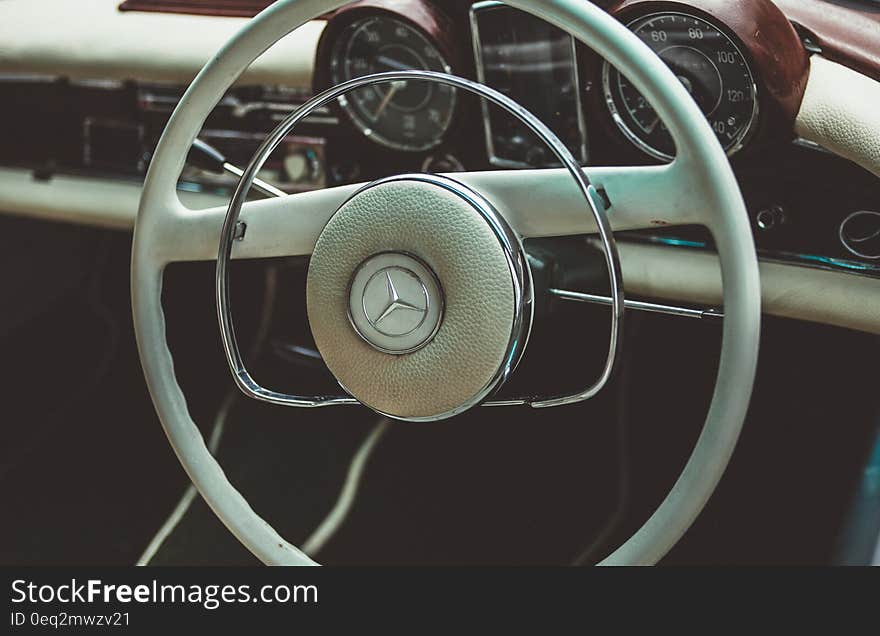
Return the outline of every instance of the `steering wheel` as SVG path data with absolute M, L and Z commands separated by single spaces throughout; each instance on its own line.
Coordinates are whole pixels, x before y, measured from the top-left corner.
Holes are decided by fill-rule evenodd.
M 158 144 L 146 178 L 135 230 L 132 261 L 132 305 L 139 352 L 152 400 L 170 442 L 191 480 L 225 526 L 265 564 L 314 565 L 314 560 L 278 535 L 247 503 L 212 456 L 189 413 L 166 339 L 161 295 L 164 267 L 173 262 L 218 259 L 218 312 L 227 356 L 238 387 L 257 399 L 293 407 L 331 406 L 361 403 L 400 420 L 440 420 L 486 402 L 514 370 L 528 339 L 532 314 L 531 279 L 522 248 L 522 237 L 601 234 L 615 294 L 608 368 L 614 361 L 622 307 L 622 284 L 611 230 L 700 223 L 713 233 L 721 264 L 725 313 L 721 354 L 715 389 L 704 428 L 676 484 L 647 522 L 601 564 L 654 564 L 682 537 L 712 494 L 730 459 L 747 412 L 757 363 L 760 326 L 760 289 L 757 260 L 745 205 L 726 156 L 703 115 L 676 77 L 650 49 L 613 17 L 586 0 L 506 0 L 510 4 L 573 34 L 618 68 L 652 104 L 676 141 L 677 157 L 667 166 L 580 168 L 553 133 L 521 107 L 487 87 L 440 73 L 420 80 L 446 82 L 492 100 L 526 122 L 555 152 L 565 168 L 456 174 L 454 178 L 407 174 L 359 186 L 341 187 L 253 202 L 244 202 L 250 183 L 274 140 L 268 139 L 246 171 L 229 207 L 196 211 L 182 205 L 176 188 L 188 150 L 214 106 L 239 75 L 266 49 L 304 23 L 349 3 L 341 0 L 280 0 L 250 21 L 200 72 L 176 108 Z M 237 354 L 228 307 L 227 258 L 263 258 L 311 254 L 307 286 L 308 315 L 318 349 L 347 395 L 306 397 L 274 393 L 254 383 Z M 507 402 L 543 407 L 587 399 L 600 388 L 606 378 L 578 395 Z M 335 88 L 311 101 L 331 100 L 366 83 L 393 79 L 376 76 Z

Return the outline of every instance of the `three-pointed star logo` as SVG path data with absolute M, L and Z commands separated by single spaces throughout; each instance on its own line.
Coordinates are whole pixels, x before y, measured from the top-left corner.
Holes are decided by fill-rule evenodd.
M 410 311 L 422 314 L 426 313 L 426 308 L 418 306 L 402 299 L 394 284 L 390 271 L 386 271 L 385 274 L 388 299 L 387 304 L 378 317 L 369 321 L 377 327 L 385 320 L 394 313 L 398 311 Z

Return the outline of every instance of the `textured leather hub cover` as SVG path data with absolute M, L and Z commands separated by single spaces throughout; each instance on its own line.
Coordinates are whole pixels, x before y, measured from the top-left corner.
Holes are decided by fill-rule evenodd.
M 341 206 L 322 231 L 311 259 L 307 285 L 307 306 L 311 327 L 319 352 L 341 385 L 362 403 L 378 411 L 401 419 L 422 420 L 446 418 L 466 409 L 497 377 L 512 338 L 516 313 L 516 294 L 509 262 L 496 234 L 473 204 L 460 195 L 434 183 L 406 178 L 380 182 L 367 187 Z M 349 285 L 362 263 L 382 253 L 400 253 L 414 255 L 435 273 L 445 298 L 444 316 L 434 338 L 419 350 L 402 355 L 383 353 L 364 341 L 351 324 L 349 316 Z

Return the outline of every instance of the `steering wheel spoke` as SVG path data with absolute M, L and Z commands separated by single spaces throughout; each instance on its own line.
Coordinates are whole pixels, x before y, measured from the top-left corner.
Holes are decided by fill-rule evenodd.
M 323 227 L 340 205 L 356 191 L 358 186 L 337 187 L 248 202 L 243 206 L 232 254 L 232 258 L 265 258 L 310 255 Z M 166 214 L 166 220 L 156 230 L 156 256 L 162 263 L 216 260 L 218 253 L 218 247 L 227 210 L 226 206 L 197 210 L 187 209 L 182 206 Z
M 585 209 L 583 197 L 566 169 L 509 170 L 457 173 L 450 176 L 484 194 L 521 236 L 528 238 L 592 234 L 598 231 L 594 217 Z M 612 230 L 617 231 L 708 222 L 699 189 L 692 181 L 691 173 L 677 162 L 660 166 L 584 167 L 584 174 L 610 205 L 607 210 Z M 232 255 L 233 259 L 251 259 L 310 255 L 323 228 L 339 207 L 365 184 L 354 184 L 248 202 L 243 205 Z M 215 260 L 227 207 L 192 210 L 180 206 L 168 214 L 168 221 L 160 227 L 156 255 L 164 262 Z
M 452 176 L 480 192 L 494 203 L 521 236 L 529 238 L 590 234 L 598 232 L 594 217 L 585 208 L 583 197 L 565 169 L 549 169 L 460 173 Z M 700 188 L 692 182 L 692 175 L 678 162 L 660 166 L 588 167 L 583 170 L 587 179 L 606 201 L 609 224 L 614 231 L 641 229 L 654 227 L 705 223 L 705 205 L 701 203 Z

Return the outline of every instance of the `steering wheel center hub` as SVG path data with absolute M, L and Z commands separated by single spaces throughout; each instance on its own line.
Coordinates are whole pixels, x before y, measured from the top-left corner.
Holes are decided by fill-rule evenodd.
M 351 395 L 376 411 L 399 419 L 419 421 L 445 419 L 475 406 L 492 393 L 512 373 L 526 345 L 532 318 L 531 280 L 520 240 L 486 199 L 464 185 L 442 176 L 409 175 L 373 182 L 356 193 L 336 211 L 318 238 L 310 264 L 307 285 L 307 307 L 314 340 L 332 374 Z
M 424 262 L 409 254 L 389 252 L 370 257 L 360 265 L 353 276 L 349 289 L 349 319 L 356 332 L 368 343 L 378 350 L 389 354 L 400 355 L 411 353 L 427 345 L 434 337 L 441 324 L 444 302 L 441 286 L 436 276 Z

